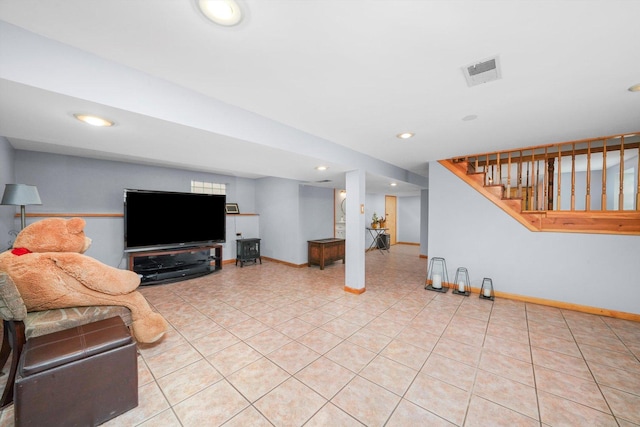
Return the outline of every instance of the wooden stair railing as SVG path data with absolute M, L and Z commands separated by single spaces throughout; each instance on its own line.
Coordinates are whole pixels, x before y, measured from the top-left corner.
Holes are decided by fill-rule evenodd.
M 502 152 L 469 156 L 439 161 L 442 165 L 466 182 L 531 231 L 640 235 L 640 134 L 622 135 Z M 579 180 L 584 187 L 584 207 L 576 210 L 576 188 Z M 617 188 L 607 187 L 607 175 L 615 174 Z M 563 201 L 562 185 L 569 186 L 571 194 L 568 199 Z M 614 202 L 607 197 L 607 188 L 614 192 L 613 198 L 617 198 L 617 206 L 611 207 Z M 577 169 L 576 161 L 586 164 L 586 169 Z M 596 176 L 602 181 L 599 189 L 592 176 Z M 592 199 L 593 188 L 602 194 Z M 594 167 L 606 172 L 594 173 Z M 599 202 L 601 209 L 591 209 Z M 563 183 L 562 179 L 570 179 L 570 183 Z

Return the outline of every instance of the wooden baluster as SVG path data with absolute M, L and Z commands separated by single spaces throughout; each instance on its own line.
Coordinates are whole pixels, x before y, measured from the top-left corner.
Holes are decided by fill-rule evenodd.
M 489 165 L 489 154 L 486 154 L 485 174 L 485 186 L 490 184 L 491 182 L 490 178 Z
M 529 209 L 531 210 L 535 210 L 535 187 L 534 174 L 535 172 L 534 167 L 535 151 L 536 150 L 532 149 L 531 158 L 531 182 L 529 191 L 530 193 Z
M 538 186 L 539 181 L 540 183 L 539 172 L 539 168 L 540 162 L 536 160 L 536 174 L 535 185 L 535 189 L 534 196 L 535 194 L 534 203 L 535 210 L 540 210 L 541 206 L 540 205 L 540 190 Z
M 555 159 L 550 157 L 547 161 L 547 186 L 548 190 L 547 195 L 547 210 L 553 210 L 553 197 L 554 175 L 554 165 Z
M 527 211 L 529 210 L 529 162 L 527 162 L 527 172 L 525 176 L 527 178 L 525 183 L 524 186 L 524 197 L 522 200 L 524 203 L 524 210 Z
M 508 155 L 508 170 L 507 185 L 505 191 L 505 197 L 507 198 L 511 198 L 510 195 L 510 190 L 511 184 L 510 186 L 511 180 L 511 152 L 509 152 Z
M 603 142 L 602 165 L 602 179 L 601 202 L 601 211 L 607 211 L 606 194 L 606 181 L 607 175 L 606 170 L 607 172 L 606 162 L 607 150 L 606 152 L 607 145 L 607 141 L 605 138 Z
M 498 185 L 502 185 L 502 181 L 501 176 L 502 176 L 501 171 L 501 153 L 497 153 L 497 159 L 496 163 L 497 173 L 497 179 L 496 184 Z
M 495 185 L 496 179 L 496 172 L 495 165 L 491 165 L 491 174 L 490 183 L 491 185 Z
M 572 146 L 572 161 L 571 182 L 571 204 L 570 209 L 571 211 L 575 211 L 575 143 L 573 143 Z
M 624 136 L 621 137 L 620 152 L 620 163 L 619 176 L 620 180 L 619 197 L 618 210 L 622 211 L 624 208 L 624 196 L 623 192 L 624 184 Z
M 561 146 L 558 146 L 558 166 L 557 183 L 558 181 L 557 188 L 557 210 L 561 210 L 562 206 L 561 201 L 561 178 L 562 174 L 561 170 L 562 158 Z
M 519 151 L 518 170 L 518 175 L 517 180 L 518 178 L 517 187 L 517 192 L 516 197 L 522 199 L 522 164 L 523 162 L 522 151 Z
M 474 172 L 478 172 L 479 170 L 479 157 L 478 155 L 475 159 L 475 168 Z
M 544 149 L 544 161 L 542 171 L 543 176 L 542 183 L 542 198 L 541 209 L 544 210 L 548 208 L 548 197 L 549 193 L 548 188 L 548 149 L 546 146 Z
M 590 162 L 591 158 L 591 141 L 587 141 L 587 166 L 586 187 L 585 210 L 590 212 L 590 200 L 591 196 L 590 194 L 591 172 Z

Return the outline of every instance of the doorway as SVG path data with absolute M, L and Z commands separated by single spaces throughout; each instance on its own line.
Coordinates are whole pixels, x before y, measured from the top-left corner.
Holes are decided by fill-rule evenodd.
M 397 197 L 395 196 L 385 195 L 385 211 L 386 227 L 388 228 L 387 232 L 389 235 L 389 239 L 390 245 L 395 245 L 397 242 L 397 223 L 396 219 L 397 205 Z

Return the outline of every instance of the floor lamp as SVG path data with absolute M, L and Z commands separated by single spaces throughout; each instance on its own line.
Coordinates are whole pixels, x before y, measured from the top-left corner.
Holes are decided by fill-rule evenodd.
M 25 205 L 41 205 L 42 203 L 36 186 L 21 184 L 6 184 L 4 193 L 0 205 L 13 205 L 20 206 L 21 210 L 21 229 L 24 229 L 26 225 L 25 220 Z

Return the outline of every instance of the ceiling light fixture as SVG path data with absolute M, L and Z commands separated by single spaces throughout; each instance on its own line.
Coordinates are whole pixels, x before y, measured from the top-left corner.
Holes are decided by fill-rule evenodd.
M 394 187 L 398 185 L 397 184 L 396 182 L 392 182 L 391 184 L 390 182 L 390 186 Z
M 238 24 L 242 19 L 243 15 L 238 3 L 234 0 L 196 0 L 199 8 L 206 17 L 215 23 L 225 26 L 233 26 Z
M 629 90 L 627 91 L 634 92 L 640 92 L 640 83 L 633 85 L 627 89 Z
M 74 114 L 75 118 L 85 123 L 93 126 L 104 127 L 109 127 L 114 125 L 114 122 L 103 118 L 98 116 L 85 114 Z
M 317 166 L 315 169 L 319 171 L 324 171 L 328 169 L 328 168 L 329 167 L 325 166 L 320 165 L 322 166 Z
M 396 134 L 397 138 L 403 139 L 407 139 L 412 138 L 415 134 L 416 133 L 409 132 L 405 132 L 397 135 Z

